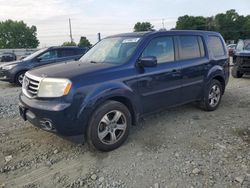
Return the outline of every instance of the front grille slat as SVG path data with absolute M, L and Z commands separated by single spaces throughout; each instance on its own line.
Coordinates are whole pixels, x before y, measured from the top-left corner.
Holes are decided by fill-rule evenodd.
M 36 90 L 38 89 L 38 86 L 35 87 L 31 85 L 27 86 L 31 89 Z
M 35 97 L 37 96 L 40 82 L 39 78 L 38 76 L 37 80 L 28 74 L 28 75 L 26 74 L 24 79 L 23 88 L 26 94 L 30 97 Z

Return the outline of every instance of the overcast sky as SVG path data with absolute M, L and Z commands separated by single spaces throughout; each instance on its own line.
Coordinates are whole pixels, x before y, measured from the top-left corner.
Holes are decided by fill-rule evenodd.
M 164 19 L 165 27 L 168 29 L 175 27 L 175 24 L 178 17 L 187 14 L 197 16 L 211 16 L 225 11 L 231 9 L 235 9 L 239 14 L 244 15 L 250 14 L 250 0 L 164 0 L 0 0 L 0 20 L 3 21 L 7 19 L 20 20 L 24 20 L 29 26 L 33 25 L 37 26 L 38 32 L 38 37 L 40 41 L 40 47 L 55 45 L 60 45 L 65 41 L 69 41 L 69 32 L 68 19 L 71 18 L 74 42 L 78 42 L 81 35 L 87 36 L 88 39 L 94 44 L 97 40 L 97 33 L 101 31 L 102 37 L 113 34 L 124 32 L 132 32 L 134 24 L 138 21 L 149 21 L 158 29 L 162 27 L 162 19 Z

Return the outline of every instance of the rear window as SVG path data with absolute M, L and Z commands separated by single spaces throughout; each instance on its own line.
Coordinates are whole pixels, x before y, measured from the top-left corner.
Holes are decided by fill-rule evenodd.
M 221 41 L 220 37 L 216 36 L 209 36 L 208 39 L 208 45 L 214 56 L 214 57 L 218 57 L 226 55 L 225 54 L 225 52 L 222 41 Z
M 204 46 L 201 37 L 197 36 L 179 36 L 180 44 L 180 59 L 183 60 L 198 58 L 206 56 L 205 55 Z

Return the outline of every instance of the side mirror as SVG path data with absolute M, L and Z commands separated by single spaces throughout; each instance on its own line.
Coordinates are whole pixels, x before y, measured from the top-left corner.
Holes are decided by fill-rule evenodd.
M 154 56 L 146 56 L 148 57 L 143 57 L 139 59 L 139 65 L 143 67 L 156 67 L 157 65 L 157 58 Z

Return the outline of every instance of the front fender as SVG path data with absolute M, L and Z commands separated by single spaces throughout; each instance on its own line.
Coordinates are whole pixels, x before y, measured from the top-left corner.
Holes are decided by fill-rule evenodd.
M 138 104 L 137 106 L 138 101 L 137 96 L 133 90 L 127 85 L 123 83 L 118 82 L 116 83 L 104 83 L 94 89 L 84 97 L 83 103 L 82 103 L 79 111 L 77 115 L 78 118 L 81 118 L 81 116 L 86 116 L 86 111 L 89 116 L 99 105 L 108 100 L 115 97 L 121 97 L 126 99 L 129 100 L 132 106 L 135 113 L 136 113 L 140 110 L 137 108 Z

